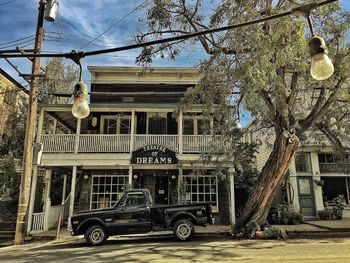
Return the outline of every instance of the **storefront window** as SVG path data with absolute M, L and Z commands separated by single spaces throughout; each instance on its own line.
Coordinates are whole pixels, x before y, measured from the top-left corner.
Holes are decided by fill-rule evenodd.
M 218 182 L 216 176 L 206 175 L 198 175 L 200 176 L 192 175 L 183 175 L 183 179 L 185 183 L 186 201 L 187 203 L 206 202 L 212 202 L 213 211 L 216 212 L 218 211 L 218 198 L 217 194 Z
M 323 199 L 327 206 L 328 205 L 332 205 L 333 203 L 333 199 L 340 195 L 344 196 L 344 198 L 347 204 L 349 204 L 350 198 L 349 194 L 350 188 L 349 190 L 350 179 L 345 177 L 320 177 L 322 178 L 320 179 L 324 181 L 324 184 L 322 188 L 323 192 Z
M 126 189 L 126 185 L 128 184 L 128 175 L 93 175 L 92 179 L 91 202 L 91 209 L 106 208 L 114 205 L 121 197 Z
M 310 154 L 308 153 L 299 153 L 297 154 L 296 154 L 295 158 L 296 172 L 310 173 L 311 171 L 311 165 Z

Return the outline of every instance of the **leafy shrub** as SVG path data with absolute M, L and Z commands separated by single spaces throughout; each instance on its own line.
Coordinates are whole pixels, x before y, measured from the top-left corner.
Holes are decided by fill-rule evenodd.
M 270 227 L 265 228 L 264 233 L 265 231 L 266 238 L 273 239 L 278 239 L 280 236 L 280 229 L 272 226 Z

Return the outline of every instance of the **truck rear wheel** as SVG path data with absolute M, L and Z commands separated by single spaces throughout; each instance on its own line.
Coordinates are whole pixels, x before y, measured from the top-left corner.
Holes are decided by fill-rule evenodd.
M 108 237 L 106 232 L 104 228 L 102 226 L 98 225 L 94 225 L 90 227 L 89 227 L 85 233 L 85 239 L 87 243 L 87 244 L 97 246 L 102 244 L 106 241 Z
M 190 239 L 193 236 L 194 232 L 194 227 L 191 221 L 189 220 L 178 220 L 175 224 L 173 230 L 174 235 L 181 241 L 186 241 Z

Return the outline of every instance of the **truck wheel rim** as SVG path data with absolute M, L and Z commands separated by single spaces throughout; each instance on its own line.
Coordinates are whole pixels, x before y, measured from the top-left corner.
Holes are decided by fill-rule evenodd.
M 101 243 L 103 241 L 104 237 L 104 231 L 101 229 L 96 229 L 92 231 L 91 235 L 91 239 L 93 243 Z
M 185 239 L 189 237 L 191 233 L 191 227 L 187 224 L 180 224 L 177 229 L 177 232 L 179 236 L 181 239 Z

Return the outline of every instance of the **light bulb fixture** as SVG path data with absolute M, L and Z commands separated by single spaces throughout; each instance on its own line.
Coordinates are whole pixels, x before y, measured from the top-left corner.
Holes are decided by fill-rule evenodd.
M 133 177 L 135 180 L 138 179 L 138 175 L 136 173 Z
M 310 40 L 308 44 L 309 46 L 309 51 L 311 58 L 311 75 L 314 79 L 319 80 L 325 80 L 332 76 L 334 72 L 334 67 L 332 63 L 332 62 L 328 56 L 328 52 L 324 39 L 318 36 L 313 36 Z
M 80 119 L 85 118 L 90 115 L 90 111 L 88 103 L 88 93 L 86 84 L 82 81 L 81 81 L 75 85 L 74 92 L 73 96 L 74 96 L 73 102 L 72 111 L 73 116 Z

